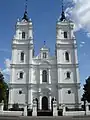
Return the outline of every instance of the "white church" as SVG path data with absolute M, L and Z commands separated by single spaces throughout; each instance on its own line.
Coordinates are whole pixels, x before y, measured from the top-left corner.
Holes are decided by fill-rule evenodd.
M 49 53 L 50 51 L 48 47 L 47 49 L 45 42 L 37 56 L 34 55 L 34 48 L 33 25 L 32 20 L 28 18 L 27 11 L 26 9 L 23 17 L 22 20 L 18 20 L 16 24 L 16 29 L 15 34 L 12 41 L 12 55 L 11 72 L 11 76 L 9 86 L 9 108 L 12 108 L 13 103 L 18 103 L 20 108 L 23 108 L 24 105 L 27 104 L 28 108 L 32 110 L 33 103 L 33 99 L 36 99 L 37 101 L 38 110 L 51 110 L 52 108 L 52 104 L 53 98 L 55 98 L 57 102 L 58 107 L 65 105 L 68 107 L 78 107 L 80 104 L 80 85 L 79 72 L 79 68 L 77 52 L 77 48 L 76 39 L 74 35 L 74 23 L 66 18 L 63 9 L 62 11 L 61 18 L 57 21 L 56 26 L 56 35 L 55 50 L 55 54 L 52 58 Z

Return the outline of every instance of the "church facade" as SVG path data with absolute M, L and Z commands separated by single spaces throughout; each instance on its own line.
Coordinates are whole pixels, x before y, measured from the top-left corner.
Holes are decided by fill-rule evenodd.
M 78 107 L 80 103 L 80 98 L 79 94 L 80 90 L 79 69 L 77 52 L 77 48 L 76 39 L 74 35 L 74 23 L 71 21 L 66 19 L 63 10 L 62 13 L 61 18 L 57 21 L 56 26 L 56 35 L 55 52 L 55 56 L 51 57 L 49 54 L 49 50 L 44 43 L 43 47 L 40 50 L 40 54 L 39 52 L 38 56 L 34 56 L 33 26 L 32 21 L 28 19 L 27 12 L 26 10 L 22 19 L 23 20 L 18 20 L 16 24 L 16 31 L 12 41 L 12 55 L 11 72 L 11 76 L 9 86 L 9 108 L 11 108 L 14 103 L 18 103 L 19 107 L 23 108 L 25 104 L 27 104 L 29 109 L 32 109 L 33 103 L 33 99 L 37 99 L 37 105 L 39 110 L 51 110 L 52 108 L 52 104 L 53 98 L 55 98 L 57 102 L 58 107 L 64 105 L 64 104 L 68 107 Z

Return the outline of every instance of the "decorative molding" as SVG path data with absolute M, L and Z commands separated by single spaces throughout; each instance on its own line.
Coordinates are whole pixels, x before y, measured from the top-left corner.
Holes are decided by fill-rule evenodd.
M 73 88 L 74 87 L 79 89 L 80 87 L 80 83 L 58 83 L 58 89 L 67 88 L 71 88 L 69 87 Z
M 79 66 L 79 64 L 57 64 L 57 68 L 78 68 Z

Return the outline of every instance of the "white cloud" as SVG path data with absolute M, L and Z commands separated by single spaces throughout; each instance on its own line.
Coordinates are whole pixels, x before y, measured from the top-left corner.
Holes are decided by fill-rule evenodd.
M 90 37 L 90 33 L 88 31 L 87 36 L 88 37 Z
M 0 48 L 0 52 L 12 52 L 9 50 L 4 48 Z
M 4 63 L 5 63 L 6 67 L 6 68 L 10 68 L 11 60 L 10 59 L 6 59 Z
M 82 40 L 81 44 L 85 44 L 84 40 L 83 42 Z
M 83 47 L 85 45 L 81 44 L 80 43 L 80 47 Z
M 87 53 L 83 53 L 84 56 L 87 57 L 88 57 L 88 54 Z
M 10 75 L 10 68 L 11 60 L 9 59 L 5 59 L 5 63 L 4 61 L 5 65 L 6 68 L 3 70 L 2 71 L 4 75 Z
M 90 32 L 90 0 L 67 0 L 69 1 L 73 1 L 71 2 L 75 5 L 72 7 L 68 7 L 66 10 L 66 15 L 69 16 L 70 16 L 70 18 L 74 21 L 75 25 L 75 31 L 77 31 L 81 29 L 83 29 L 88 33 L 87 37 L 89 35 L 90 38 L 90 33 L 87 32 Z
M 10 69 L 7 68 L 2 71 L 4 75 L 10 75 Z
M 82 47 L 84 47 L 85 43 L 84 41 L 81 41 L 79 46 Z

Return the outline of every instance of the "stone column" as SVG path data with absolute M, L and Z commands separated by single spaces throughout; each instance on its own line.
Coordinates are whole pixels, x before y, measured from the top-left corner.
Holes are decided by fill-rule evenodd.
M 51 72 L 49 68 L 49 84 L 51 84 L 51 76 L 50 72 Z
M 49 99 L 49 108 L 51 111 L 51 99 L 52 99 L 50 94 Z
M 40 84 L 42 84 L 42 70 L 40 68 Z
M 42 107 L 42 96 L 40 94 L 39 101 L 39 108 L 41 111 Z
M 65 105 L 63 103 L 62 108 L 63 106 L 63 115 L 65 115 L 66 109 Z

